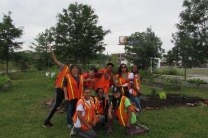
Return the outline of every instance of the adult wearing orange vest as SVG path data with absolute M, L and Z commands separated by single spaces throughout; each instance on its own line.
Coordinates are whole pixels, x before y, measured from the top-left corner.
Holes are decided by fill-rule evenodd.
M 113 84 L 113 70 L 112 70 L 114 66 L 114 64 L 112 63 L 107 63 L 107 68 L 103 68 L 99 70 L 98 71 L 96 75 L 97 79 L 95 87 L 95 89 L 102 88 L 104 91 L 105 96 L 108 97 L 108 95 L 110 88 Z
M 56 91 L 55 99 L 55 103 L 47 118 L 45 120 L 43 126 L 46 127 L 52 127 L 53 125 L 54 124 L 50 122 L 50 121 L 54 114 L 57 110 L 57 109 L 60 105 L 61 103 L 64 99 L 63 83 L 64 77 L 68 72 L 69 74 L 69 68 L 68 66 L 63 64 L 58 61 L 53 51 L 49 45 L 48 47 L 51 53 L 52 58 L 55 64 L 58 65 L 58 66 L 60 70 L 57 76 L 55 83 L 55 93 Z
M 128 69 L 126 64 L 123 63 L 119 66 L 115 80 L 115 86 L 119 88 L 120 90 L 121 88 L 122 95 L 124 95 L 128 97 L 129 97 L 129 81 L 128 76 L 129 74 Z
M 141 81 L 140 76 L 138 70 L 138 66 L 134 64 L 132 67 L 132 75 L 134 75 L 130 78 L 132 78 L 132 82 L 131 89 L 129 92 L 130 92 L 129 96 L 130 100 L 134 103 L 139 110 L 141 110 L 141 106 L 140 101 L 142 95 L 141 92 L 140 87 L 141 89 Z
M 122 95 L 120 90 L 116 88 L 114 88 L 113 93 L 113 98 L 108 111 L 108 117 L 109 121 L 107 133 L 109 134 L 113 132 L 112 125 L 113 118 L 116 116 L 118 118 L 119 122 L 120 125 L 126 128 L 126 134 L 130 136 L 133 135 L 142 134 L 149 131 L 149 130 L 147 127 L 140 125 L 137 124 L 137 120 L 136 116 L 134 112 L 134 107 L 131 103 L 129 99 L 125 96 Z M 114 112 L 114 117 L 113 115 Z
M 70 72 L 65 76 L 64 81 L 64 95 L 65 99 L 68 103 L 67 112 L 67 126 L 68 128 L 72 128 L 72 118 L 75 112 L 77 101 L 82 97 L 83 85 L 83 77 L 79 74 L 81 74 L 81 71 L 77 65 L 71 65 L 70 68 Z
M 95 113 L 95 108 L 93 99 L 91 97 L 91 90 L 89 88 L 85 88 L 83 92 L 83 97 L 78 101 L 75 114 L 73 118 L 74 122 L 74 126 L 71 132 L 70 136 L 74 135 L 78 135 L 85 138 L 96 138 L 97 136 L 97 135 L 93 129 L 93 126 L 94 128 L 96 124 Z

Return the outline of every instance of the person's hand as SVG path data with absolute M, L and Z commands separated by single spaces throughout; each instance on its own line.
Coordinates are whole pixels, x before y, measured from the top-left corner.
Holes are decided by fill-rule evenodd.
M 68 96 L 65 96 L 65 100 L 68 101 L 69 101 L 69 100 Z
M 96 125 L 96 119 L 94 119 L 94 121 L 92 123 L 92 127 L 95 127 Z
M 112 120 L 113 118 L 111 113 L 109 114 L 108 115 L 109 119 Z
M 126 83 L 121 86 L 123 87 L 127 87 L 128 85 L 128 83 Z
M 89 124 L 87 124 L 87 127 L 90 129 L 92 129 L 92 126 Z

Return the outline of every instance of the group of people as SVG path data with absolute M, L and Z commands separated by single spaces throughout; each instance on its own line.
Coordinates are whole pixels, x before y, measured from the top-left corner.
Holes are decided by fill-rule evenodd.
M 133 65 L 131 71 L 128 71 L 128 68 L 126 64 L 121 64 L 118 69 L 117 74 L 113 74 L 113 70 L 114 64 L 108 62 L 106 67 L 98 70 L 96 67 L 92 67 L 89 71 L 85 73 L 81 73 L 80 68 L 76 65 L 70 65 L 68 66 L 58 61 L 51 47 L 49 47 L 53 61 L 60 67 L 60 71 L 55 82 L 55 87 L 56 91 L 55 102 L 54 106 L 49 114 L 45 120 L 43 126 L 46 127 L 52 127 L 53 125 L 50 121 L 57 109 L 61 104 L 63 100 L 67 102 L 67 106 L 66 110 L 67 116 L 67 127 L 71 128 L 71 135 L 79 135 L 85 138 L 96 138 L 97 135 L 94 129 L 100 123 L 106 130 L 109 135 L 113 132 L 113 121 L 115 118 L 118 119 L 120 125 L 125 127 L 126 134 L 130 136 L 132 135 L 141 134 L 150 131 L 147 127 L 137 124 L 137 118 L 136 114 L 141 110 L 140 99 L 141 94 L 140 87 L 140 76 L 138 72 L 138 65 Z M 96 95 L 92 97 L 92 91 L 95 91 Z M 110 95 L 112 91 L 112 97 Z

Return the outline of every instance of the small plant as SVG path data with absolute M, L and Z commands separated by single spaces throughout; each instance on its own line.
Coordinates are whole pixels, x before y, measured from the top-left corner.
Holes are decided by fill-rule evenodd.
M 156 89 L 154 88 L 152 88 L 151 91 L 151 95 L 152 97 L 156 97 L 157 95 Z
M 159 93 L 159 96 L 161 100 L 164 99 L 164 101 L 167 97 L 166 98 L 166 93 L 163 91 Z
M 208 83 L 200 79 L 191 79 L 186 81 L 189 82 L 187 83 L 199 85 L 202 84 L 206 84 Z
M 5 89 L 9 88 L 9 87 L 11 83 L 11 81 L 8 75 L 0 75 L 0 91 L 1 89 Z

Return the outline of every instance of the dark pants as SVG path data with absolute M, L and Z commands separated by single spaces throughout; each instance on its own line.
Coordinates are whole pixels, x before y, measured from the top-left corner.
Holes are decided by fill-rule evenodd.
M 84 138 L 97 138 L 97 135 L 93 129 L 92 129 L 85 131 L 84 131 L 80 128 L 74 128 L 74 130 L 75 134 L 80 136 Z
M 63 99 L 64 99 L 64 91 L 62 89 L 58 88 L 55 89 L 56 94 L 55 99 L 55 103 L 53 107 L 45 121 L 46 124 L 46 122 L 50 122 L 50 121 L 54 114 L 57 110 L 57 109 L 60 105 L 61 104 Z
M 72 119 L 74 114 L 76 110 L 76 106 L 78 99 L 73 99 L 69 101 L 68 102 L 67 115 L 67 124 L 73 124 L 73 123 Z

